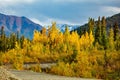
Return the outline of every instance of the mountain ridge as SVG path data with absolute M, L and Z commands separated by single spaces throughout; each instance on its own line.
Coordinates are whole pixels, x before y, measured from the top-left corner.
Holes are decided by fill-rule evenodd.
M 32 39 L 33 35 L 33 31 L 35 30 L 39 30 L 38 31 L 42 30 L 42 28 L 43 28 L 41 24 L 36 23 L 24 16 L 19 17 L 19 16 L 12 15 L 8 15 L 0 13 L 0 29 L 3 25 L 4 27 L 5 32 L 8 36 L 10 33 L 17 33 L 18 30 L 19 32 L 20 33 L 18 34 L 23 35 L 28 38 Z M 76 29 L 78 26 L 79 28 L 79 25 L 75 25 L 65 24 L 56 24 L 56 27 L 62 32 L 66 31 L 65 30 L 65 27 L 68 26 L 69 31 Z
M 23 35 L 28 38 L 32 38 L 33 34 L 33 32 L 36 28 L 36 30 L 41 30 L 42 28 L 43 27 L 39 24 L 33 22 L 29 19 L 24 16 L 20 17 L 12 15 L 7 15 L 0 13 L 0 29 L 3 25 L 4 26 L 5 32 L 8 36 L 10 33 L 17 33 L 15 32 L 19 31 L 19 34 L 22 35 Z

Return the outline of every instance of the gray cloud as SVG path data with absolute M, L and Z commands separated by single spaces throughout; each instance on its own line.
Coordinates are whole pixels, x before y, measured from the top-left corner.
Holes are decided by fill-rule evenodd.
M 87 0 L 0 0 L 0 12 L 3 13 L 13 15 L 21 16 L 25 16 L 31 19 L 36 22 L 40 23 L 44 25 L 47 24 L 51 24 L 51 21 L 55 21 L 59 23 L 76 24 L 82 24 L 86 22 L 87 22 L 89 17 L 93 17 L 93 18 L 97 19 L 98 16 L 110 16 L 112 15 L 120 12 L 120 0 Z

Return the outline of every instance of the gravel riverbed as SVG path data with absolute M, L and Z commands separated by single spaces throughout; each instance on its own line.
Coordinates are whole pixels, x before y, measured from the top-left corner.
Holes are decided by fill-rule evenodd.
M 72 77 L 60 76 L 51 74 L 43 73 L 39 73 L 31 71 L 24 71 L 26 70 L 22 71 L 21 71 L 10 69 L 7 70 L 2 67 L 0 67 L 0 80 L 98 80 L 96 79 L 90 79 L 84 78 Z
M 91 79 L 83 78 L 71 77 L 61 76 L 55 75 L 44 73 L 40 73 L 29 71 L 20 71 L 14 70 L 10 70 L 11 73 L 14 74 L 24 80 L 98 80 L 96 79 Z

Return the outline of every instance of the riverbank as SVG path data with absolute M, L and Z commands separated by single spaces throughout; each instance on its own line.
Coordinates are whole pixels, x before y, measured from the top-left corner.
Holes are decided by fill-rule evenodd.
M 6 69 L 2 67 L 0 67 L 0 80 L 99 80 L 97 79 L 92 79 L 88 78 L 90 79 L 85 78 L 73 77 L 69 77 L 56 75 L 44 73 L 45 72 L 39 73 L 41 72 L 37 73 L 39 72 L 35 72 L 28 70 L 30 71 L 25 70 L 21 70 L 20 72 L 20 70 L 10 69 Z
M 44 73 L 39 73 L 31 71 L 20 71 L 14 70 L 10 70 L 11 73 L 17 76 L 18 76 L 23 80 L 99 80 L 97 79 L 91 79 L 83 78 L 71 77 L 61 76 L 55 75 Z

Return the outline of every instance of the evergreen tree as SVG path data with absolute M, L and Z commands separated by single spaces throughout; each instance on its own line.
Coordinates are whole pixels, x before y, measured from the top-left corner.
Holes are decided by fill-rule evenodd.
M 105 17 L 102 17 L 102 19 L 101 24 L 102 22 L 101 30 L 102 42 L 103 47 L 104 45 L 104 49 L 107 49 L 108 45 L 108 40 L 107 42 L 108 38 L 107 40 L 106 27 L 106 21 Z
M 21 36 L 20 39 L 20 47 L 23 48 L 24 48 L 23 45 L 25 37 L 23 36 Z
M 2 26 L 0 32 L 0 50 L 4 52 L 5 52 L 7 48 L 6 41 L 6 37 L 4 29 L 4 26 Z
M 89 17 L 88 28 L 88 32 L 90 35 L 91 30 L 93 33 L 94 27 L 94 19 L 90 18 Z
M 10 36 L 10 49 L 16 48 L 15 47 L 16 42 L 15 44 L 16 40 L 17 42 L 17 38 L 15 34 L 16 33 L 11 33 Z
M 95 43 L 97 43 L 101 44 L 101 21 L 99 16 L 98 20 L 97 25 L 95 32 Z
M 119 30 L 118 23 L 115 23 L 113 27 L 114 31 L 114 41 L 118 40 L 119 38 Z
M 115 46 L 116 50 L 119 50 L 120 46 L 120 40 L 119 42 L 120 38 L 120 35 L 119 37 L 120 31 L 118 25 L 118 23 L 115 23 L 114 28 L 114 36 Z
M 102 31 L 101 29 L 101 34 L 104 35 L 106 34 L 106 20 L 104 16 L 103 15 L 101 22 L 101 27 Z
M 18 30 L 16 34 L 18 45 L 20 43 L 19 36 L 19 32 Z

